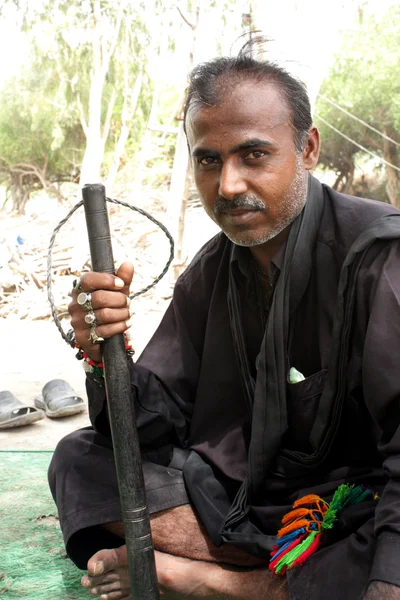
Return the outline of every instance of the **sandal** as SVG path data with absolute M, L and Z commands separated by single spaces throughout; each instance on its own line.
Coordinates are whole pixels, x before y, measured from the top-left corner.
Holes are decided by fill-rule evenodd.
M 86 409 L 85 402 L 76 393 L 66 381 L 59 379 L 55 379 L 46 383 L 42 390 L 42 394 L 36 396 L 34 402 L 36 407 L 43 410 L 47 417 L 54 418 L 69 416 L 82 412 Z
M 9 391 L 0 391 L 0 429 L 7 429 L 21 426 L 28 425 L 44 418 L 44 414 L 41 410 L 25 405 Z

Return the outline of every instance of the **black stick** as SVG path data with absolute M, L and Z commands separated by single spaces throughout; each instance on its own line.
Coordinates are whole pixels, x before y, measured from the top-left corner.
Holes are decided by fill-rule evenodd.
M 135 419 L 133 391 L 131 384 L 123 334 L 119 334 L 102 342 L 102 350 L 109 415 L 125 533 L 130 576 L 132 597 L 136 600 L 158 600 L 159 596 L 151 534 L 144 487 L 141 458 Z M 82 191 L 93 271 L 115 274 L 110 232 L 106 203 L 105 188 L 99 184 L 87 184 Z

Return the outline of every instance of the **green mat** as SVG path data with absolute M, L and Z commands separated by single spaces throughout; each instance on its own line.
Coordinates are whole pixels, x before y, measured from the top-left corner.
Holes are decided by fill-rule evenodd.
M 47 484 L 47 469 L 53 452 L 26 452 L 0 451 L 0 599 L 35 600 L 86 600 L 92 596 L 80 586 L 80 580 L 83 574 L 66 556 L 57 517 L 56 509 Z

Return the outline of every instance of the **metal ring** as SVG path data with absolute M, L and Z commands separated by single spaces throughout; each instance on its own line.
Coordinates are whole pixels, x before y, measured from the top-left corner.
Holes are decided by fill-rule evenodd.
M 96 318 L 95 313 L 91 310 L 85 315 L 84 320 L 87 324 L 92 325 L 92 324 L 96 325 Z
M 81 277 L 79 277 L 73 281 L 73 289 L 78 290 L 81 292 L 83 291 L 81 285 Z
M 65 333 L 58 317 L 55 307 L 54 298 L 52 290 L 52 253 L 57 234 L 69 219 L 79 208 L 83 206 L 83 201 L 81 200 L 74 206 L 64 218 L 58 224 L 52 233 L 48 247 L 47 264 L 47 293 L 52 315 L 55 323 L 62 337 L 70 346 L 75 347 L 75 337 L 73 332 Z M 165 265 L 163 270 L 149 285 L 132 295 L 133 298 L 146 292 L 158 283 L 167 272 L 174 256 L 174 242 L 172 236 L 163 224 L 142 209 L 131 205 L 128 203 L 106 197 L 107 202 L 124 206 L 138 213 L 147 218 L 154 223 L 164 232 L 168 239 L 170 244 L 170 255 Z
M 93 344 L 98 344 L 104 341 L 104 338 L 101 337 L 97 335 L 96 330 L 96 325 L 93 324 L 90 329 L 90 338 L 89 338 Z
M 93 307 L 91 301 L 91 293 L 82 292 L 78 295 L 77 299 L 77 303 L 85 309 L 89 311 L 93 311 Z

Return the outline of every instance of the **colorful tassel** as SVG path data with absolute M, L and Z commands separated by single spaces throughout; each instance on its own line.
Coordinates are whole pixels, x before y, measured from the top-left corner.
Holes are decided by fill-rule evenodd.
M 324 534 L 333 528 L 340 512 L 347 506 L 360 503 L 368 499 L 378 500 L 379 496 L 372 491 L 362 486 L 343 484 L 335 491 L 332 500 L 329 504 L 318 496 L 314 495 L 305 496 L 294 503 L 293 510 L 284 516 L 282 520 L 283 527 L 279 530 L 276 543 L 271 554 L 269 569 L 278 575 L 284 575 L 288 569 L 303 565 L 310 556 L 315 553 L 324 540 Z

